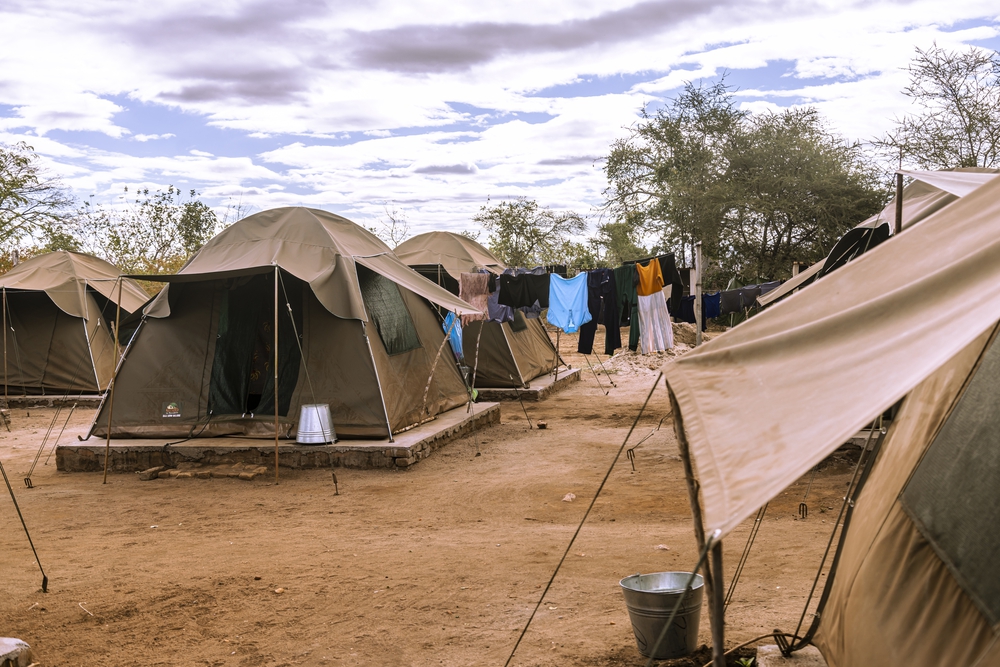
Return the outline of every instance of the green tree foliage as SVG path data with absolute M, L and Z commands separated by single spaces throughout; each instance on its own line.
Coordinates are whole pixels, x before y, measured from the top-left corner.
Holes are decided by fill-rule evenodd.
M 57 180 L 46 176 L 37 155 L 31 146 L 23 142 L 12 145 L 0 145 L 0 246 L 10 246 L 29 239 L 34 240 L 45 237 L 51 246 L 54 238 L 56 243 L 66 245 L 67 241 L 63 234 L 61 226 L 72 212 L 73 199 Z
M 916 49 L 916 56 L 909 66 L 910 84 L 903 92 L 913 101 L 918 110 L 897 120 L 895 129 L 875 142 L 893 162 L 908 164 L 924 169 L 944 169 L 958 167 L 1000 167 L 1000 53 L 975 47 L 962 51 L 949 51 L 935 45 L 926 50 Z
M 197 198 L 194 189 L 189 192 L 189 199 L 184 201 L 182 192 L 173 186 L 152 192 L 147 188 L 139 189 L 130 197 L 127 185 L 122 204 L 117 206 L 86 203 L 77 216 L 79 227 L 97 255 L 104 257 L 127 273 L 164 273 L 177 271 L 191 255 L 216 233 L 218 222 L 214 212 Z
M 619 266 L 625 261 L 639 259 L 650 255 L 651 251 L 642 244 L 640 231 L 641 226 L 633 222 L 619 222 L 615 221 L 598 225 L 596 234 L 592 241 L 595 248 L 601 254 L 600 265 L 611 267 Z
M 730 138 L 746 117 L 745 113 L 736 109 L 730 89 L 721 81 L 705 85 L 686 84 L 682 93 L 667 106 L 652 114 L 643 109 L 643 118 L 627 137 L 613 143 L 605 165 L 609 186 L 605 191 L 610 212 L 619 221 L 654 235 L 660 241 L 657 250 L 671 250 L 690 262 L 695 242 L 714 246 L 719 236 L 723 210 L 717 186 L 726 173 L 725 148 Z
M 580 215 L 573 212 L 558 212 L 539 206 L 537 202 L 523 197 L 513 200 L 506 200 L 491 206 L 488 202 L 473 219 L 489 233 L 487 247 L 504 263 L 513 267 L 525 267 L 556 263 L 577 266 L 583 266 L 594 260 L 592 251 L 582 244 L 573 242 L 571 236 L 585 232 L 586 222 Z
M 717 187 L 716 201 L 722 204 L 723 215 L 718 239 L 713 255 L 723 270 L 722 278 L 739 277 L 748 282 L 763 278 L 788 277 L 793 261 L 814 262 L 824 258 L 844 232 L 882 207 L 887 196 L 881 172 L 866 159 L 859 144 L 848 143 L 827 132 L 818 113 L 814 109 L 806 108 L 749 116 L 730 137 L 724 151 L 727 168 Z
M 736 109 L 732 90 L 722 81 L 712 84 L 686 85 L 681 95 L 655 114 L 646 114 L 629 136 L 613 144 L 605 168 L 610 183 L 605 192 L 607 209 L 620 227 L 599 232 L 598 242 L 610 252 L 612 239 L 618 244 L 630 240 L 636 246 L 619 252 L 637 253 L 644 233 L 658 240 L 650 252 L 674 251 L 682 264 L 691 265 L 694 243 L 701 241 L 712 283 L 723 285 L 732 277 L 744 282 L 789 277 L 792 261 L 812 262 L 821 259 L 844 231 L 879 209 L 887 194 L 880 184 L 881 172 L 863 155 L 858 144 L 846 142 L 827 131 L 818 113 L 812 108 L 754 115 Z

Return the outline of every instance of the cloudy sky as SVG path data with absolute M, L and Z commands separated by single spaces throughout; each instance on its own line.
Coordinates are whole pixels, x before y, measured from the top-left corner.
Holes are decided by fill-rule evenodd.
M 820 109 L 836 132 L 862 140 L 881 134 L 909 105 L 900 92 L 915 48 L 980 46 L 1000 50 L 1000 7 L 996 0 L 865 1 L 655 0 L 510 0 L 500 3 L 459 3 L 436 0 L 358 0 L 354 2 L 205 0 L 128 3 L 97 0 L 5 0 L 0 5 L 0 142 L 28 141 L 77 196 L 110 203 L 126 184 L 195 188 L 215 207 L 236 200 L 260 209 L 289 205 L 323 207 L 370 226 L 391 209 L 404 213 L 414 231 L 472 228 L 468 220 L 487 200 L 526 196 L 552 207 L 593 214 L 605 185 L 600 159 L 635 120 L 641 107 L 671 98 L 686 80 L 713 80 L 726 71 L 742 105 L 754 111 L 808 103 Z

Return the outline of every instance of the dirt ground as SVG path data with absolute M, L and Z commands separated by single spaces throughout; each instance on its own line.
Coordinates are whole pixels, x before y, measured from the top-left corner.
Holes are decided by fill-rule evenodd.
M 562 335 L 560 346 L 567 362 L 584 368 L 582 381 L 540 403 L 524 404 L 532 423 L 545 420 L 548 429 L 529 428 L 520 404 L 504 403 L 501 423 L 449 444 L 406 471 L 336 469 L 340 495 L 336 495 L 330 470 L 281 470 L 281 480 L 174 479 L 143 482 L 134 474 L 112 474 L 105 486 L 99 473 L 57 473 L 54 458 L 35 467 L 30 490 L 22 484 L 55 410 L 12 410 L 12 433 L 0 432 L 0 454 L 49 580 L 49 593 L 40 592 L 41 577 L 6 489 L 0 499 L 0 636 L 18 637 L 31 644 L 39 665 L 503 665 L 655 380 L 655 368 L 673 355 L 603 357 L 605 396 L 571 336 Z M 635 451 L 634 469 L 624 454 L 615 466 L 511 665 L 641 666 L 618 581 L 633 573 L 690 569 L 698 558 L 686 490 L 671 421 L 667 396 L 661 381 L 629 442 L 649 436 Z M 728 647 L 775 629 L 794 630 L 853 467 L 849 455 L 834 456 L 822 465 L 810 488 L 808 519 L 797 516 L 809 478 L 797 481 L 771 504 L 727 614 Z M 725 541 L 727 582 L 740 556 L 752 518 Z M 77 410 L 62 441 L 85 432 L 94 412 Z M 701 640 L 709 642 L 707 608 L 702 615 Z

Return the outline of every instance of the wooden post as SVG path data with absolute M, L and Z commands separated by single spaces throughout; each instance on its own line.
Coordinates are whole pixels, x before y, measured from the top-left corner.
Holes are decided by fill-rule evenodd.
M 795 261 L 794 263 L 793 261 L 792 272 L 792 277 L 794 277 L 798 275 L 800 271 L 800 267 L 801 263 L 797 261 Z
M 681 412 L 675 396 L 667 385 L 678 445 L 685 473 L 685 477 L 694 524 L 695 536 L 700 550 L 707 544 L 699 497 L 699 485 L 694 472 Z M 721 578 L 721 543 L 713 547 L 713 556 L 711 566 L 707 558 L 704 564 L 703 571 L 705 588 L 709 601 L 710 622 L 712 627 L 713 647 L 713 667 L 725 667 L 724 656 L 721 663 L 716 662 L 715 647 L 717 634 L 721 642 L 724 638 L 722 627 L 724 620 L 724 606 L 716 606 L 716 600 L 724 600 Z M 715 559 L 714 548 L 719 548 L 718 560 Z M 716 539 L 718 535 L 714 534 L 710 539 Z
M 697 242 L 694 248 L 695 279 L 694 286 L 694 296 L 695 294 L 694 308 L 696 331 L 696 338 L 695 345 L 699 347 L 702 342 L 702 323 L 703 319 L 702 304 L 702 271 L 701 242 Z
M 118 281 L 118 297 L 116 307 L 116 317 L 114 331 L 115 352 L 113 369 L 114 368 L 109 390 L 110 394 L 109 399 L 109 413 L 107 427 L 105 457 L 103 479 L 102 484 L 106 484 L 109 467 L 110 453 L 110 446 L 114 397 L 116 379 L 120 361 L 119 356 L 119 336 L 122 290 L 123 277 L 119 276 Z
M 903 197 L 903 174 L 897 172 L 896 177 L 895 215 L 895 224 L 894 233 L 897 234 L 901 233 L 902 229 Z
M 279 281 L 279 267 L 275 263 L 274 280 L 274 392 L 274 413 L 275 445 L 275 484 L 277 485 L 279 481 L 279 475 L 278 471 L 279 463 L 279 413 L 278 400 L 279 396 L 278 391 L 278 325 L 279 303 L 279 293 L 278 289 Z

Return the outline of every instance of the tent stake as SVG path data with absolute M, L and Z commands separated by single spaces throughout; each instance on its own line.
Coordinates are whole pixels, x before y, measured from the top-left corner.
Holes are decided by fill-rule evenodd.
M 106 484 L 109 466 L 110 454 L 110 446 L 114 397 L 117 373 L 119 366 L 119 334 L 122 292 L 122 283 L 123 279 L 119 275 L 118 282 L 118 301 L 116 305 L 116 317 L 114 333 L 115 345 L 115 371 L 110 382 L 109 412 L 107 430 L 103 480 L 102 484 Z
M 279 475 L 278 471 L 279 463 L 279 425 L 278 382 L 278 324 L 279 302 L 279 268 L 275 263 L 274 282 L 274 392 L 274 418 L 275 440 L 275 486 L 279 481 Z

